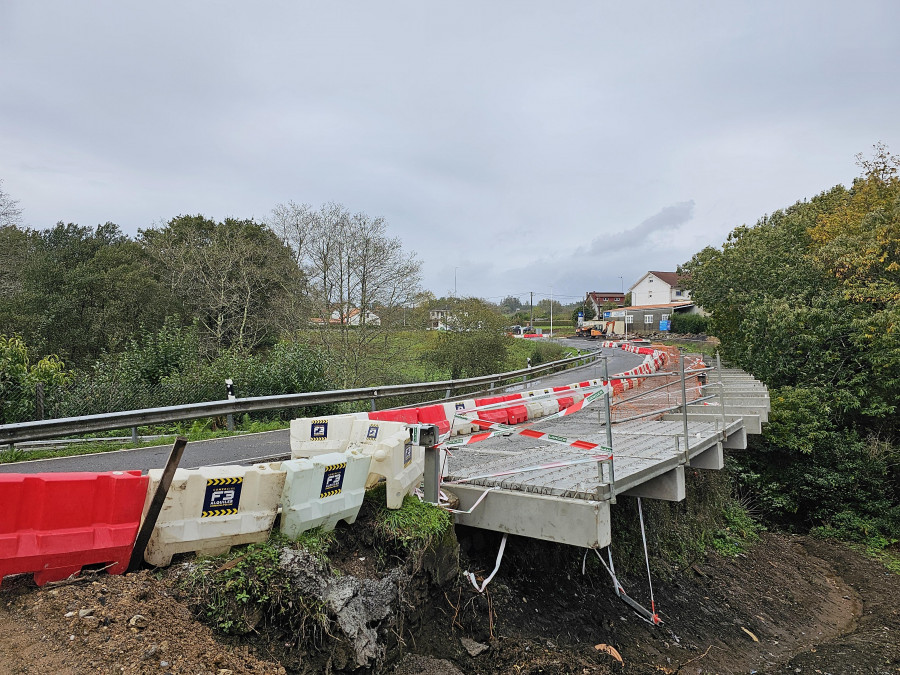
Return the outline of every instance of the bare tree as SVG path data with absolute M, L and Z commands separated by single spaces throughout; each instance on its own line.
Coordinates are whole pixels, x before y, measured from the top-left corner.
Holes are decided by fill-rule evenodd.
M 319 329 L 319 338 L 340 370 L 339 376 L 345 386 L 360 385 L 373 377 L 384 378 L 391 357 L 386 333 L 382 329 L 393 314 L 419 292 L 421 263 L 414 253 L 403 252 L 402 241 L 388 235 L 386 221 L 382 218 L 372 218 L 363 213 L 352 214 L 340 204 L 329 203 L 316 210 L 308 205 L 290 202 L 275 207 L 268 223 L 290 249 L 306 276 L 308 304 L 312 321 Z
M 276 336 L 279 328 L 276 315 L 283 307 L 287 297 L 298 290 L 300 272 L 288 251 L 269 229 L 251 220 L 228 219 L 219 223 L 199 216 L 179 216 L 160 228 L 141 231 L 141 239 L 145 248 L 156 261 L 164 281 L 197 320 L 217 348 L 251 349 Z
M 18 206 L 18 201 L 13 199 L 3 190 L 2 185 L 3 181 L 0 178 L 0 227 L 13 226 L 18 225 L 21 220 L 22 211 Z

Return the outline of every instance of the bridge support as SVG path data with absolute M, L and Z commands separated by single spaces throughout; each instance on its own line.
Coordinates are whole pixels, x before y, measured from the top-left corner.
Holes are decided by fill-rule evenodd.
M 682 501 L 685 497 L 686 492 L 685 487 L 684 466 L 678 466 L 662 474 L 622 493 L 626 496 L 672 501 Z M 698 458 L 702 457 L 708 450 L 696 456 Z M 695 459 L 691 458 L 691 464 L 693 467 Z
M 611 543 L 609 503 L 605 501 L 593 501 L 509 490 L 493 490 L 470 514 L 456 514 L 455 519 L 458 524 L 588 548 L 603 548 Z M 460 511 L 469 510 L 487 488 L 476 486 L 456 484 L 447 486 L 460 500 Z
M 696 468 L 714 470 L 722 470 L 724 467 L 724 453 L 722 443 L 717 443 L 716 445 L 691 458 L 691 467 Z

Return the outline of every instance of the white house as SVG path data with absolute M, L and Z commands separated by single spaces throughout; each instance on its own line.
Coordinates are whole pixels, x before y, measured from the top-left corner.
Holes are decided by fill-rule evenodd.
M 327 322 L 330 325 L 341 325 L 360 326 L 362 317 L 361 311 L 357 308 L 352 308 L 343 318 L 338 310 L 334 310 Z M 380 326 L 381 322 L 380 317 L 373 313 L 367 310 L 365 314 L 365 324 L 373 326 Z M 322 318 L 314 317 L 309 319 L 310 325 L 317 326 L 321 326 L 325 324 Z
M 690 291 L 683 287 L 686 278 L 675 272 L 649 271 L 641 277 L 637 283 L 630 287 L 632 306 L 658 305 L 672 303 L 681 303 L 690 301 Z

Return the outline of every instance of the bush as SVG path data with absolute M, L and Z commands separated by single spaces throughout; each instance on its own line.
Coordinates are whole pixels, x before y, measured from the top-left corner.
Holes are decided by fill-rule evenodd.
M 69 385 L 54 388 L 47 396 L 47 417 L 64 417 L 222 400 L 226 398 L 225 379 L 232 379 L 237 397 L 241 398 L 320 391 L 335 388 L 326 375 L 326 361 L 319 350 L 298 342 L 280 342 L 266 353 L 252 354 L 236 351 L 225 351 L 209 361 L 198 354 L 196 329 L 166 326 L 156 333 L 132 342 L 128 350 L 120 355 L 105 357 L 90 370 L 77 372 Z M 252 419 L 292 418 L 297 416 L 298 408 L 276 412 L 252 413 Z M 314 410 L 311 414 L 327 413 L 329 409 Z
M 539 342 L 534 344 L 534 348 L 531 354 L 531 363 L 533 367 L 543 363 L 547 363 L 563 359 L 567 356 L 567 352 L 566 348 L 559 344 L 551 342 Z
M 822 389 L 786 387 L 771 391 L 771 413 L 762 438 L 751 438 L 751 452 L 735 454 L 740 482 L 755 495 L 768 520 L 784 525 L 805 528 L 821 528 L 851 540 L 876 537 L 895 539 L 900 535 L 900 508 L 897 504 L 898 478 L 895 470 L 900 451 L 891 445 L 860 437 L 856 431 L 842 426 L 835 397 Z
M 671 332 L 685 334 L 705 334 L 708 329 L 708 317 L 700 314 L 680 314 L 676 313 L 671 315 Z

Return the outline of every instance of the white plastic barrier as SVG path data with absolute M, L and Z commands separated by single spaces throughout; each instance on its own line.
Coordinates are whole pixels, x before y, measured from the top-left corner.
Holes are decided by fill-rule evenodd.
M 345 453 L 330 453 L 317 455 L 311 458 L 295 459 L 281 463 L 281 469 L 287 473 L 281 499 L 282 507 L 281 530 L 288 538 L 295 539 L 304 531 L 320 526 L 331 531 L 341 519 L 351 524 L 355 521 L 363 501 L 371 458 L 356 450 L 352 450 Z
M 362 417 L 367 420 L 365 413 L 325 416 L 314 418 L 299 418 L 290 421 L 290 446 L 292 458 L 307 457 L 334 452 L 342 452 L 346 450 L 349 443 L 354 422 Z
M 410 444 L 407 425 L 402 422 L 370 420 L 362 414 L 324 417 L 319 419 L 307 418 L 292 421 L 291 458 L 296 459 L 317 456 L 325 453 L 315 451 L 322 447 L 333 447 L 334 451 L 341 452 L 357 450 L 371 458 L 367 486 L 372 486 L 383 477 L 387 484 L 387 504 L 390 509 L 400 508 L 405 495 L 412 493 L 421 481 L 424 471 L 424 449 Z M 298 433 L 295 441 L 295 426 Z
M 194 551 L 206 555 L 216 555 L 227 552 L 232 546 L 257 542 L 266 540 L 272 527 L 285 480 L 285 473 L 267 465 L 259 465 L 252 467 L 233 466 L 207 467 L 193 470 L 177 469 L 143 558 L 154 566 L 167 566 L 174 554 Z M 162 469 L 149 470 L 150 483 L 144 507 L 145 515 L 162 475 Z
M 543 409 L 543 415 L 548 416 L 559 412 L 559 405 L 557 400 L 553 399 L 541 399 L 535 403 L 540 403 Z
M 383 477 L 386 482 L 386 500 L 388 509 L 397 509 L 401 507 L 405 496 L 414 492 L 422 480 L 424 472 L 424 449 L 420 446 L 414 446 L 407 436 L 402 444 L 395 444 L 392 439 L 396 435 L 390 434 L 385 436 L 385 442 L 371 445 L 363 446 L 363 452 L 371 457 L 367 485 L 371 486 L 378 482 L 378 476 Z M 406 426 L 401 423 L 379 422 L 380 425 L 395 424 Z
M 471 423 L 454 417 L 455 415 L 468 411 L 472 411 L 477 407 L 473 398 L 459 401 L 446 403 L 443 404 L 447 418 L 451 423 L 451 435 L 463 435 L 472 433 L 480 428 Z
M 543 388 L 545 389 L 540 389 L 528 391 L 523 394 L 523 398 L 527 400 L 528 398 L 542 396 L 551 395 L 553 394 L 553 390 L 549 388 Z
M 528 419 L 531 420 L 544 416 L 544 408 L 542 403 L 540 400 L 530 401 L 521 402 L 526 408 L 528 415 Z

